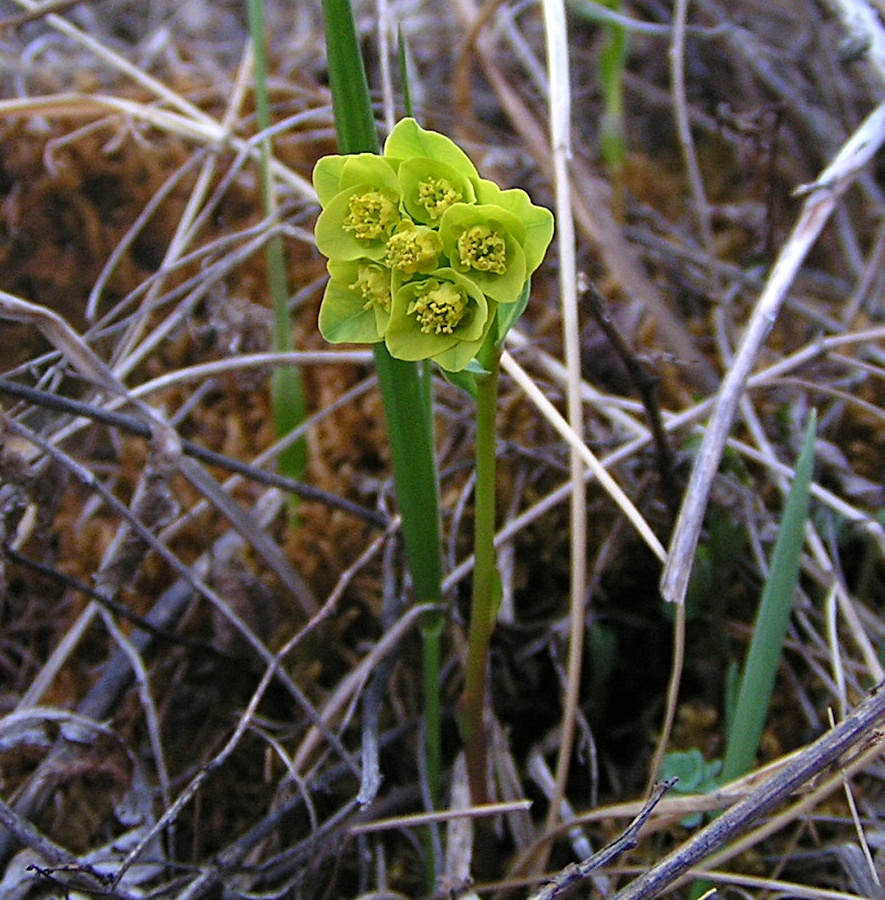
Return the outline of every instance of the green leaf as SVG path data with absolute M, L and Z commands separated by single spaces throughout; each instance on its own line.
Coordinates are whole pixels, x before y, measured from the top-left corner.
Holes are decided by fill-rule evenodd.
M 368 153 L 363 153 L 344 157 L 344 163 L 341 169 L 340 182 L 340 190 L 360 185 L 371 185 L 375 189 L 386 189 L 395 194 L 399 195 L 399 186 L 395 168 L 389 161 L 377 155 Z
M 384 146 L 384 155 L 390 158 L 402 160 L 413 158 L 428 158 L 446 164 L 466 177 L 479 180 L 478 173 L 470 159 L 451 139 L 439 133 L 423 129 L 414 118 L 409 117 L 400 120 L 390 133 Z
M 458 371 L 442 370 L 442 374 L 449 383 L 465 391 L 475 400 L 477 396 L 476 379 L 475 374 L 470 371 L 469 365 L 463 369 Z
M 331 276 L 326 288 L 319 312 L 319 328 L 324 338 L 331 343 L 374 343 L 382 340 L 389 321 L 390 291 L 390 272 L 369 260 L 329 261 L 328 268 Z M 385 273 L 387 278 L 386 295 L 384 281 Z
M 679 751 L 667 753 L 664 758 L 659 778 L 666 778 L 677 777 L 679 781 L 673 788 L 677 793 L 684 794 L 696 793 L 704 778 L 706 771 L 706 765 L 703 755 L 696 747 L 686 751 Z
M 318 160 L 314 167 L 312 175 L 313 185 L 316 191 L 320 205 L 324 208 L 341 190 L 341 172 L 348 157 L 340 155 L 329 155 Z
M 366 76 L 352 11 L 349 0 L 323 0 L 322 4 L 326 38 L 326 51 L 338 146 L 340 153 L 377 152 L 379 145 Z
M 442 605 L 442 557 L 429 379 L 423 378 L 418 366 L 393 359 L 382 342 L 374 344 L 374 355 L 383 398 L 398 502 L 402 513 L 402 533 L 416 601 Z M 339 153 L 378 152 L 379 148 L 370 95 L 351 6 L 349 0 L 322 0 L 329 76 Z M 442 612 L 435 610 L 424 615 L 421 620 L 424 646 L 425 724 L 425 754 L 428 789 L 433 807 L 438 803 L 440 792 L 440 641 Z M 426 891 L 431 893 L 436 883 L 436 843 L 427 840 Z
M 471 342 L 467 341 L 459 342 L 447 350 L 430 358 L 444 371 L 451 373 L 462 371 L 475 359 L 475 355 L 485 336 L 485 331 L 479 340 Z
M 502 305 L 498 308 L 497 321 L 497 333 L 496 346 L 501 347 L 509 330 L 526 309 L 530 295 L 531 283 L 527 280 L 519 297 L 515 303 Z
M 770 564 L 768 576 L 759 605 L 732 723 L 729 731 L 722 780 L 729 781 L 746 773 L 752 767 L 761 739 L 790 618 L 797 585 L 809 507 L 817 420 L 813 411 L 807 427 L 804 445 L 796 465 L 794 479 L 786 502 Z
M 721 769 L 721 760 L 714 760 L 708 763 L 697 748 L 692 748 L 686 751 L 676 751 L 665 754 L 659 778 L 668 778 L 676 776 L 679 780 L 672 790 L 680 794 L 705 794 L 718 787 L 717 777 Z M 703 814 L 695 813 L 681 819 L 679 823 L 688 829 L 700 825 L 703 820 Z

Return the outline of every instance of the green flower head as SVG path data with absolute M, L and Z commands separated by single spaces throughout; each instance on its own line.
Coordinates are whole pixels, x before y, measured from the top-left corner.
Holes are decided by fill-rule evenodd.
M 385 339 L 391 355 L 406 360 L 434 359 L 440 366 L 451 371 L 463 369 L 471 360 L 481 345 L 490 327 L 496 311 L 496 304 L 485 296 L 472 281 L 450 268 L 442 267 L 424 279 L 407 282 L 395 292 Z
M 312 178 L 322 208 L 315 227 L 317 249 L 328 259 L 329 280 L 320 309 L 319 324 L 323 337 L 332 342 L 372 343 L 384 340 L 392 356 L 407 360 L 432 359 L 448 371 L 460 371 L 470 363 L 487 336 L 501 304 L 510 304 L 500 322 L 504 331 L 520 313 L 528 295 L 528 279 L 541 263 L 554 232 L 551 212 L 533 204 L 522 190 L 502 190 L 492 182 L 481 179 L 469 157 L 447 137 L 421 128 L 413 118 L 399 121 L 386 140 L 383 154 L 330 155 L 317 162 Z
M 351 260 L 363 257 L 381 259 L 385 253 L 386 243 L 401 221 L 400 202 L 401 196 L 395 170 L 387 160 L 372 154 L 360 154 L 352 157 L 327 157 L 319 162 L 314 172 L 314 182 L 323 207 L 315 228 L 317 247 L 322 254 L 330 259 Z
M 331 343 L 374 343 L 383 339 L 389 323 L 392 304 L 391 270 L 370 259 L 346 260 L 330 260 L 327 266 L 330 276 L 320 308 L 319 327 L 324 338 Z
M 403 202 L 407 212 L 414 220 L 432 226 L 438 226 L 443 214 L 453 205 L 460 202 L 472 203 L 475 199 L 474 185 L 468 176 L 445 163 L 426 158 L 413 158 L 402 162 L 397 172 L 403 195 Z
M 527 279 L 538 268 L 543 260 L 554 233 L 554 219 L 552 213 L 545 208 L 533 204 L 527 193 L 520 189 L 503 190 L 491 181 L 479 180 L 477 187 L 477 200 L 479 204 L 496 206 L 506 211 L 520 223 L 523 234 L 521 245 L 525 254 Z
M 385 261 L 390 268 L 405 276 L 430 273 L 437 267 L 440 255 L 443 249 L 443 242 L 438 232 L 422 225 L 417 225 L 406 219 L 401 221 L 387 242 Z
M 522 246 L 526 232 L 517 218 L 499 206 L 459 203 L 446 210 L 439 226 L 445 252 L 450 261 L 452 268 L 468 277 L 492 299 L 500 303 L 514 303 L 519 297 L 527 277 L 525 253 Z
M 378 188 L 370 184 L 361 184 L 343 191 L 336 195 L 321 213 L 315 226 L 315 236 L 318 250 L 329 259 L 350 260 L 366 257 L 380 260 L 384 256 L 387 242 L 401 221 L 398 193 L 387 188 Z

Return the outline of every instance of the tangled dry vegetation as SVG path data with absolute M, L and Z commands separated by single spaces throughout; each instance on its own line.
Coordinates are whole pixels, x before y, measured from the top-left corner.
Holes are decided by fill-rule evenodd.
M 425 831 L 406 818 L 425 809 L 420 751 L 420 648 L 398 545 L 381 407 L 367 352 L 323 346 L 315 325 L 325 269 L 312 244 L 311 165 L 334 145 L 318 2 L 269 5 L 279 218 L 261 220 L 244 10 L 230 3 L 111 0 L 52 8 L 17 0 L 0 18 L 0 361 L 2 365 L 0 671 L 1 896 L 388 898 L 425 895 Z M 635 361 L 654 380 L 673 465 L 656 454 L 636 384 L 584 296 L 580 310 L 586 440 L 666 546 L 711 401 L 803 203 L 792 190 L 815 179 L 884 93 L 876 54 L 835 15 L 864 4 L 695 0 L 682 39 L 683 81 L 671 77 L 674 10 L 657 0 L 632 0 L 623 11 L 634 22 L 624 80 L 628 155 L 620 172 L 607 172 L 598 155 L 600 26 L 570 7 L 574 205 L 579 269 L 598 285 Z M 858 172 L 798 273 L 755 365 L 712 492 L 690 594 L 681 690 L 668 748 L 722 755 L 724 698 L 731 668 L 742 658 L 793 463 L 811 407 L 820 415 L 814 501 L 801 582 L 760 761 L 769 773 L 843 717 L 880 678 L 885 625 L 881 525 L 885 439 L 884 198 L 875 162 Z M 493 650 L 492 707 L 498 796 L 512 811 L 494 818 L 495 856 L 468 886 L 469 839 L 445 817 L 430 835 L 447 849 L 437 891 L 525 897 L 550 873 L 617 837 L 640 807 L 660 742 L 672 663 L 673 618 L 658 589 L 662 566 L 605 490 L 589 480 L 586 555 L 589 567 L 577 740 L 557 830 L 548 812 L 564 714 L 570 583 L 567 444 L 518 385 L 506 377 L 500 404 L 500 523 L 504 601 Z M 544 20 L 537 4 L 396 2 L 388 10 L 413 54 L 413 95 L 420 120 L 462 141 L 485 174 L 554 206 L 547 136 Z M 715 863 L 725 892 L 883 896 L 871 873 L 883 847 L 883 770 L 872 728 L 843 778 L 834 768 Z M 457 725 L 469 567 L 472 412 L 469 397 L 440 380 L 436 400 L 449 607 L 444 675 L 446 811 L 464 806 Z M 309 491 L 294 509 L 273 477 L 274 439 L 267 401 L 270 325 L 262 247 L 271 233 L 285 237 L 295 338 L 308 392 Z M 534 282 L 533 300 L 509 351 L 549 399 L 564 407 L 559 260 L 553 251 Z M 594 890 L 611 893 L 685 841 L 702 798 L 666 797 L 651 814 L 637 847 L 594 875 Z M 371 80 L 383 108 L 387 62 L 376 26 L 385 5 L 358 4 Z M 730 787 L 726 801 L 741 797 L 764 775 Z M 678 113 L 686 116 L 692 143 L 678 137 Z

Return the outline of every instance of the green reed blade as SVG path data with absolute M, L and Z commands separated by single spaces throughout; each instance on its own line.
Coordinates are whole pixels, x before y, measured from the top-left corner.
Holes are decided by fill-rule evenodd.
M 810 487 L 812 478 L 817 420 L 813 411 L 808 423 L 804 445 L 796 465 L 794 480 L 788 495 L 755 623 L 742 678 L 736 707 L 727 739 L 727 749 L 720 780 L 725 784 L 752 769 L 760 743 L 791 613 L 798 579 L 806 525 L 810 504 Z
M 443 625 L 441 545 L 437 480 L 428 376 L 423 365 L 392 358 L 383 343 L 377 343 L 373 349 L 383 400 L 405 550 L 417 602 L 437 604 L 438 609 L 423 616 L 425 711 L 425 759 L 431 797 L 435 805 L 439 798 L 441 713 L 439 692 L 440 650 Z M 364 67 L 349 0 L 323 0 L 328 66 L 339 152 L 343 154 L 365 152 L 377 153 L 380 149 Z M 435 862 L 428 853 L 428 882 L 432 889 L 435 878 Z

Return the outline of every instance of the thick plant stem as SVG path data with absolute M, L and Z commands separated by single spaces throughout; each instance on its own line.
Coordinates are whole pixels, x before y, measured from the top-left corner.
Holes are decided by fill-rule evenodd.
M 442 607 L 442 556 L 429 375 L 425 366 L 392 358 L 383 343 L 375 345 L 374 354 L 383 400 L 398 503 L 402 518 L 401 530 L 416 601 L 437 605 L 437 610 L 422 616 L 423 669 L 425 714 L 424 755 L 430 801 L 435 808 L 439 804 L 441 755 L 440 660 L 444 613 Z M 339 152 L 343 154 L 381 151 L 350 0 L 323 0 L 328 66 Z M 426 879 L 429 894 L 435 889 L 437 867 L 433 842 L 428 833 Z
M 463 730 L 468 776 L 472 802 L 478 804 L 489 802 L 487 771 L 488 748 L 484 717 L 489 647 L 496 616 L 500 591 L 494 546 L 496 501 L 496 407 L 499 370 L 497 351 L 488 374 L 476 377 L 476 444 L 473 587 L 464 702 Z
M 375 362 L 383 397 L 398 503 L 402 516 L 401 529 L 417 602 L 436 604 L 439 608 L 423 615 L 421 623 L 424 659 L 425 703 L 425 762 L 431 798 L 435 805 L 439 798 L 440 764 L 440 735 L 439 670 L 440 648 L 444 619 L 441 590 L 441 545 L 431 409 L 428 389 L 429 383 L 417 364 L 392 358 L 382 343 L 374 347 Z

